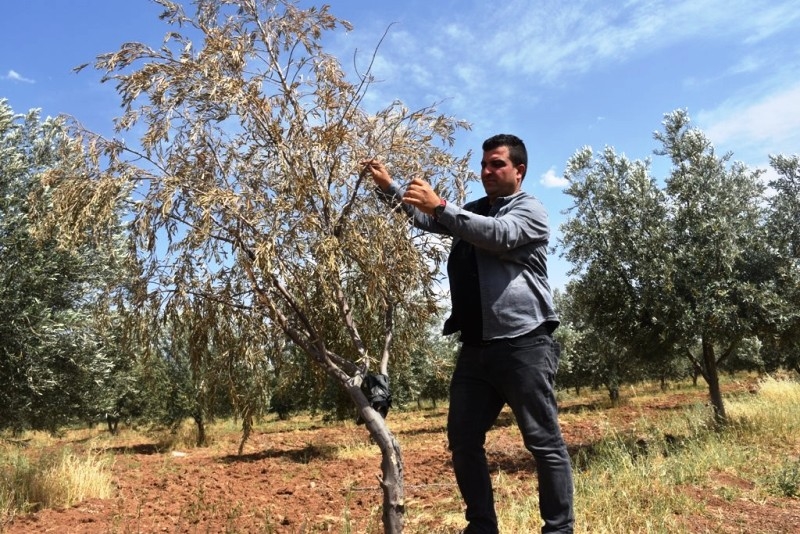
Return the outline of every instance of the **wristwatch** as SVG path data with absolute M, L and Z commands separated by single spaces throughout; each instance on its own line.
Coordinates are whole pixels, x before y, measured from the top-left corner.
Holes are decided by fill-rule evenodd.
M 439 204 L 435 209 L 434 207 L 434 212 L 433 217 L 438 220 L 438 219 L 444 211 L 445 208 L 447 203 L 445 199 L 441 199 Z

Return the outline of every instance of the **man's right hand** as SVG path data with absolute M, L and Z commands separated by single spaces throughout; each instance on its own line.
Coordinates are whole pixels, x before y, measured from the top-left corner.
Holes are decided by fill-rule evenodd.
M 365 160 L 360 162 L 364 171 L 370 172 L 375 183 L 382 190 L 386 190 L 392 182 L 392 179 L 385 166 L 379 160 L 372 158 L 374 159 Z

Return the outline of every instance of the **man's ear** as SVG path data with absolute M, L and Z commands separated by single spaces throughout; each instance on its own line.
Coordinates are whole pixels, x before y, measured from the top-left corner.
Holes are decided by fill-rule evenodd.
M 517 171 L 520 173 L 521 177 L 520 181 L 524 180 L 526 173 L 526 165 L 524 164 L 520 164 L 516 166 Z

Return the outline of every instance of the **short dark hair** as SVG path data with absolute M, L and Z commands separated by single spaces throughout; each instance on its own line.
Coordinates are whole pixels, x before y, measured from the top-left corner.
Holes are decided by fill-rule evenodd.
M 526 167 L 523 175 L 523 179 L 528 167 L 528 160 L 527 151 L 523 141 L 515 135 L 509 134 L 497 134 L 487 139 L 483 142 L 482 149 L 484 152 L 504 146 L 508 147 L 509 151 L 509 158 L 514 166 L 522 164 Z

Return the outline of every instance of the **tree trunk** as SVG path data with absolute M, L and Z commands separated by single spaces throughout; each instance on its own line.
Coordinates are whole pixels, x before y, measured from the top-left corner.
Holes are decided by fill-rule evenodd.
M 199 447 L 205 446 L 206 442 L 206 435 L 203 415 L 202 412 L 198 412 L 192 415 L 197 427 L 197 436 L 196 445 Z
M 245 444 L 251 434 L 253 423 L 253 407 L 248 403 L 245 407 L 242 414 L 242 436 L 238 448 L 237 455 L 242 456 Z
M 382 518 L 385 534 L 399 534 L 403 532 L 405 507 L 404 496 L 404 467 L 400 445 L 389 430 L 383 417 L 372 407 L 358 384 L 351 380 L 345 386 L 358 408 L 361 417 L 364 421 L 371 437 L 380 448 L 382 457 L 381 466 L 382 477 L 379 481 L 383 494 Z
M 385 534 L 398 534 L 403 532 L 405 507 L 404 498 L 403 464 L 402 455 L 399 443 L 388 430 L 382 417 L 377 416 L 378 426 L 383 427 L 374 434 L 371 429 L 371 434 L 378 444 L 381 450 L 382 456 L 381 466 L 382 476 L 380 483 L 383 493 L 383 512 L 382 517 Z
M 618 403 L 620 396 L 620 391 L 619 380 L 617 370 L 617 366 L 613 365 L 611 369 L 609 369 L 609 376 L 606 382 L 606 386 L 609 394 L 609 398 L 614 406 Z
M 714 351 L 713 344 L 703 337 L 702 344 L 704 371 L 703 375 L 708 384 L 711 403 L 714 411 L 714 417 L 715 423 L 719 426 L 724 426 L 728 423 L 719 382 L 719 376 L 717 363 Z
M 118 430 L 118 424 L 120 417 L 114 414 L 106 413 L 106 420 L 110 434 L 116 435 Z

